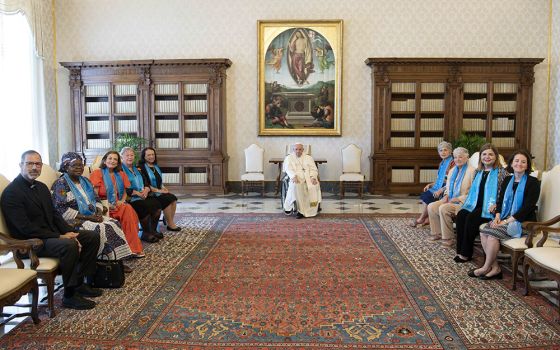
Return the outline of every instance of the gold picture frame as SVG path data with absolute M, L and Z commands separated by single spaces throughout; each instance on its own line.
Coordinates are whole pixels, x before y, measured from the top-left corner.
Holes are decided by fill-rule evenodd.
M 281 21 L 271 20 L 260 20 L 258 24 L 258 86 L 259 136 L 288 136 L 292 135 L 313 136 L 341 136 L 342 86 L 342 46 L 343 20 L 319 20 L 303 21 L 285 20 Z

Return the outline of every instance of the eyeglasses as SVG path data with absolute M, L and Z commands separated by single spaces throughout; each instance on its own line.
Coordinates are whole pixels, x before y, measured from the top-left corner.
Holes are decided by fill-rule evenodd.
M 41 162 L 24 162 L 25 166 L 29 167 L 27 168 L 32 168 L 34 166 L 38 168 L 42 167 L 43 165 L 43 163 Z

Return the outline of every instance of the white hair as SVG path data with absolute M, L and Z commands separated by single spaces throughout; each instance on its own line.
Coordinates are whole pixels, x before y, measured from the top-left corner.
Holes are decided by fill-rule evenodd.
M 443 141 L 439 143 L 437 148 L 438 150 L 438 152 L 445 148 L 449 150 L 449 151 L 453 151 L 453 149 L 452 144 L 446 141 Z
M 458 147 L 453 150 L 453 156 L 466 155 L 464 156 L 469 157 L 469 152 L 466 148 L 462 147 Z

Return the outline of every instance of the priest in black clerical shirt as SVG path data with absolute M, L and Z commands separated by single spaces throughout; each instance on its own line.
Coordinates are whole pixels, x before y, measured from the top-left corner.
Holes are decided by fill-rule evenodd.
M 0 202 L 2 211 L 9 229 L 14 238 L 22 239 L 37 238 L 43 241 L 42 249 L 37 252 L 38 256 L 58 258 L 63 279 L 64 290 L 63 307 L 75 309 L 90 309 L 95 306 L 95 302 L 84 297 L 96 297 L 102 294 L 101 290 L 93 288 L 84 282 L 84 277 L 94 276 L 96 266 L 96 255 L 100 244 L 99 235 L 92 231 L 83 231 L 75 232 L 57 212 L 54 208 L 50 192 L 46 185 L 36 180 L 39 176 L 43 165 L 41 156 L 38 152 L 30 150 L 23 153 L 21 157 L 20 173 L 3 192 Z

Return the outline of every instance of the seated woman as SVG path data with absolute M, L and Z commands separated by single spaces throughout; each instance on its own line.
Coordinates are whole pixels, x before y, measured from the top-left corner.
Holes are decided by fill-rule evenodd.
M 175 223 L 174 218 L 176 210 L 177 197 L 168 191 L 168 189 L 162 184 L 162 173 L 157 164 L 157 156 L 155 151 L 152 147 L 147 147 L 142 150 L 138 165 L 145 178 L 149 180 L 151 193 L 159 202 L 163 211 L 167 226 L 167 230 L 174 231 L 181 231 L 181 227 L 178 227 Z
M 485 280 L 502 278 L 502 272 L 496 259 L 500 246 L 500 241 L 520 237 L 527 232 L 522 229 L 521 222 L 526 221 L 536 221 L 537 202 L 540 194 L 540 182 L 534 177 L 529 175 L 532 170 L 530 154 L 524 150 L 518 150 L 511 155 L 507 169 L 512 174 L 503 181 L 495 213 L 495 217 L 480 233 L 482 246 L 485 253 L 485 261 L 483 266 L 468 272 L 469 277 L 477 277 Z
M 453 166 L 454 166 L 452 153 L 453 149 L 451 143 L 443 141 L 437 147 L 439 155 L 442 160 L 439 165 L 436 181 L 433 183 L 428 184 L 424 187 L 423 192 L 420 197 L 424 205 L 421 215 L 411 223 L 412 228 L 418 225 L 425 225 L 429 224 L 428 219 L 429 221 L 427 205 L 439 199 L 443 194 L 445 190 L 445 181 L 448 173 Z
M 492 220 L 499 189 L 507 173 L 505 169 L 501 167 L 499 160 L 499 153 L 495 146 L 491 144 L 484 144 L 480 150 L 480 156 L 477 170 L 470 189 L 461 209 L 458 213 L 456 218 L 457 240 L 457 254 L 453 260 L 458 263 L 463 263 L 471 260 L 474 246 L 474 241 L 479 232 L 479 226 Z
M 126 189 L 130 187 L 130 182 L 122 170 L 121 165 L 121 160 L 118 152 L 110 151 L 104 155 L 100 168 L 95 170 L 91 173 L 90 178 L 96 193 L 100 198 L 108 201 L 110 217 L 119 221 L 124 232 L 128 243 L 132 251 L 137 257 L 141 257 L 145 256 L 141 242 L 138 236 L 139 229 L 138 226 L 139 222 L 137 214 L 132 207 L 126 201 L 127 196 Z
M 102 216 L 103 212 L 103 206 L 96 196 L 91 183 L 87 178 L 81 176 L 84 170 L 84 164 L 80 155 L 73 152 L 63 154 L 59 171 L 64 174 L 53 183 L 52 187 L 54 207 L 71 226 L 78 226 L 82 229 L 97 232 L 100 237 L 100 245 L 98 254 L 105 253 L 112 259 L 114 250 L 116 260 L 120 260 L 132 256 L 132 252 L 128 244 L 124 233 L 116 220 Z
M 433 202 L 428 205 L 428 211 L 431 233 L 429 240 L 434 241 L 442 239 L 442 245 L 450 247 L 454 244 L 453 218 L 455 217 L 466 197 L 471 185 L 475 169 L 468 164 L 469 154 L 467 148 L 459 147 L 453 151 L 454 162 L 455 166 L 450 171 L 446 183 L 444 195 L 440 200 Z
M 136 167 L 134 163 L 135 154 L 133 149 L 129 147 L 124 147 L 120 152 L 123 163 L 123 170 L 131 184 L 131 188 L 127 189 L 127 193 L 130 199 L 130 204 L 134 209 L 139 217 L 142 228 L 142 232 L 141 239 L 148 242 L 155 242 L 163 238 L 163 234 L 159 233 L 157 229 L 158 224 L 161 213 L 161 207 L 159 201 L 152 197 L 149 197 L 150 189 L 141 173 Z

